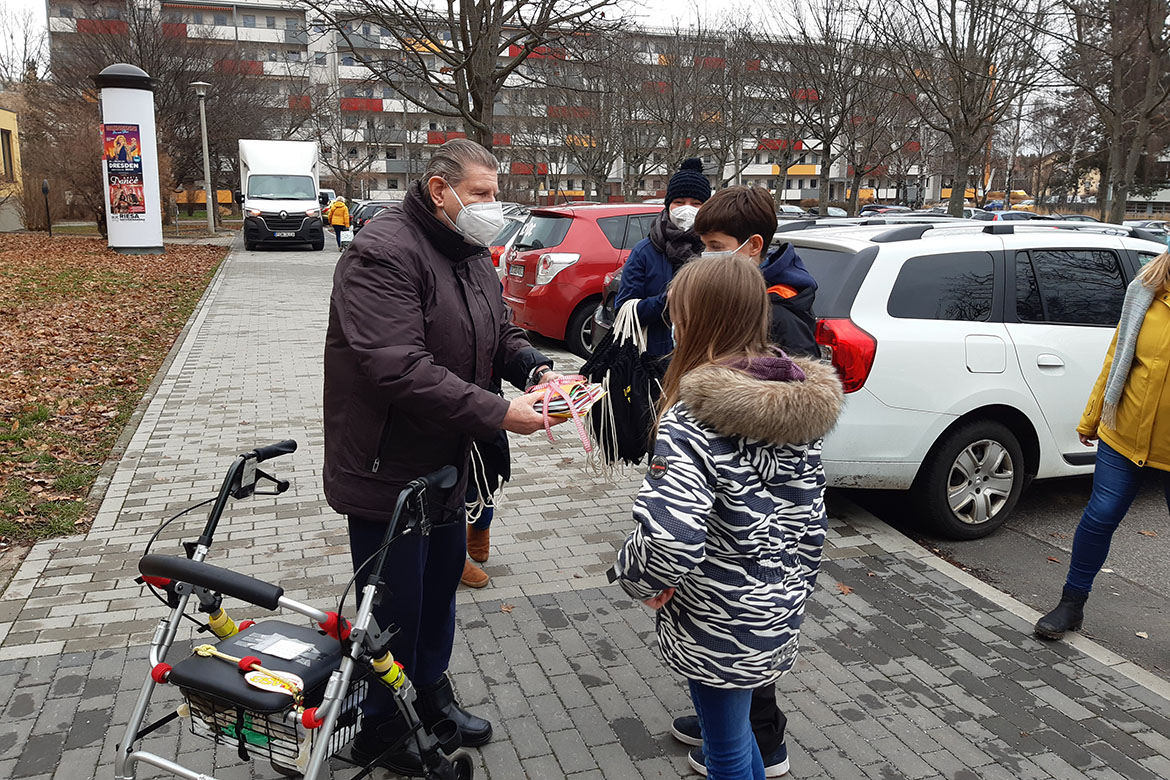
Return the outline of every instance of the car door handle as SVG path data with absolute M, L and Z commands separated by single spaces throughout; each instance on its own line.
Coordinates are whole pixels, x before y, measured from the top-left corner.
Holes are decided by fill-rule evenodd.
M 1065 366 L 1064 361 L 1056 355 L 1048 354 L 1039 354 L 1036 361 L 1039 368 L 1061 368 Z

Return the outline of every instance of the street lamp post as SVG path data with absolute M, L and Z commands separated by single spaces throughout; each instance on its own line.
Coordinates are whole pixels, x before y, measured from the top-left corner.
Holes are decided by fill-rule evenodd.
M 205 190 L 205 198 L 209 233 L 215 234 L 215 224 L 214 215 L 215 201 L 211 178 L 205 105 L 205 100 L 210 84 L 206 82 L 197 81 L 190 84 L 195 91 L 199 99 Z

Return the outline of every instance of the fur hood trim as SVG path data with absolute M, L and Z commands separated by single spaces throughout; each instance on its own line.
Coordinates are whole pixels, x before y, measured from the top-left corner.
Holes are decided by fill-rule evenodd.
M 776 444 L 804 444 L 823 438 L 835 425 L 844 400 L 843 389 L 834 367 L 807 358 L 791 358 L 805 374 L 804 381 L 771 381 L 759 379 L 726 367 L 706 366 L 690 372 L 681 381 L 680 398 L 692 415 L 721 434 L 757 439 Z

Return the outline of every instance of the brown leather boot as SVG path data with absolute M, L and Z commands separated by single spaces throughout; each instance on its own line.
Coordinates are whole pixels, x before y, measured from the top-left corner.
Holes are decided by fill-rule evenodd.
M 468 553 L 472 560 L 481 563 L 488 561 L 490 551 L 489 546 L 489 528 L 479 529 L 473 525 L 469 524 L 467 530 L 467 547 Z
M 483 570 L 476 566 L 470 561 L 465 561 L 465 564 L 461 579 L 462 584 L 472 588 L 484 588 L 490 581 L 490 577 Z

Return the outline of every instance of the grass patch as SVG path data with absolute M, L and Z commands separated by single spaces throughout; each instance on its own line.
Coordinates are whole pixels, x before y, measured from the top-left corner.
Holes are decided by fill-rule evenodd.
M 169 246 L 164 256 L 122 256 L 107 250 L 102 240 L 26 234 L 0 235 L 0 341 L 6 345 L 0 353 L 0 540 L 22 542 L 84 531 L 97 508 L 85 500 L 117 437 L 123 429 L 226 252 L 221 246 Z

